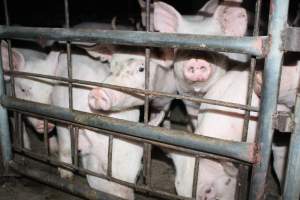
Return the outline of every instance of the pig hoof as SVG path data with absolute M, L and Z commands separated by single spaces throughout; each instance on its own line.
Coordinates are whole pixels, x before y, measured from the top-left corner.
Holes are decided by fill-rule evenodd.
M 69 180 L 73 179 L 73 172 L 63 169 L 59 168 L 58 170 L 61 178 L 65 179 L 69 179 Z

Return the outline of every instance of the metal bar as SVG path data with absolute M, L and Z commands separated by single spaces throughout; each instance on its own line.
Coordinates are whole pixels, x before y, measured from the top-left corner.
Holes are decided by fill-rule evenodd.
M 193 183 L 192 196 L 193 198 L 197 199 L 197 192 L 198 180 L 199 166 L 200 158 L 198 155 L 195 159 L 194 175 L 193 179 Z
M 10 168 L 19 173 L 23 175 L 31 178 L 42 183 L 46 184 L 58 189 L 71 193 L 75 195 L 86 199 L 97 200 L 101 199 L 106 200 L 121 200 L 123 199 L 103 192 L 94 190 L 89 187 L 88 185 L 75 182 L 70 183 L 64 179 L 56 177 L 52 175 L 52 176 L 45 172 L 36 168 L 35 169 L 31 169 L 12 161 L 9 164 Z
M 85 177 L 87 174 L 90 175 L 115 182 L 125 186 L 130 187 L 137 191 L 145 193 L 150 194 L 153 196 L 162 197 L 170 199 L 183 200 L 191 200 L 190 198 L 182 197 L 179 196 L 171 193 L 159 190 L 154 190 L 151 188 L 142 185 L 138 185 L 120 180 L 113 177 L 109 177 L 102 174 L 99 174 L 89 170 L 81 168 L 78 169 L 78 174 Z M 21 153 L 26 156 L 33 159 L 44 162 L 45 163 L 50 164 L 56 167 L 62 167 L 71 170 L 75 170 L 73 166 L 72 165 L 57 161 L 51 158 L 49 158 L 49 160 L 43 158 L 43 156 L 39 154 L 37 154 L 25 149 L 21 150 L 23 151 L 17 150 L 17 153 Z
M 284 187 L 283 198 L 284 200 L 295 199 L 299 199 L 300 195 L 299 189 L 300 187 L 300 181 L 299 177 L 300 167 L 300 147 L 299 149 L 300 141 L 300 94 L 298 93 L 296 98 L 294 123 L 295 125 L 290 141 L 287 168 L 285 179 L 285 183 Z
M 268 47 L 268 36 L 252 37 L 239 37 L 217 36 L 198 35 L 188 34 L 174 34 L 151 32 L 132 31 L 100 30 L 89 30 L 80 29 L 76 30 L 64 28 L 50 28 L 22 27 L 12 26 L 8 27 L 4 26 L 0 26 L 0 38 L 6 38 L 27 40 L 38 39 L 48 39 L 81 42 L 112 44 L 137 46 L 141 46 L 170 48 L 174 48 L 202 50 L 210 50 L 228 52 L 247 53 L 256 56 L 264 56 Z
M 256 145 L 248 143 L 243 143 L 207 137 L 205 136 L 191 134 L 184 131 L 176 130 L 169 130 L 159 127 L 147 126 L 141 123 L 137 123 L 118 119 L 116 119 L 101 115 L 97 115 L 90 113 L 86 113 L 78 111 L 69 111 L 68 109 L 34 102 L 30 102 L 13 98 L 14 97 L 1 96 L 1 104 L 8 108 L 48 116 L 52 118 L 60 119 L 71 122 L 85 125 L 93 127 L 117 132 L 122 135 L 123 134 L 161 142 L 200 151 L 203 151 L 234 158 L 247 162 L 255 162 L 255 157 L 253 156 L 256 149 Z
M 49 156 L 49 149 L 48 134 L 48 120 L 45 119 L 44 122 L 44 142 L 45 154 L 48 158 Z
M 5 168 L 6 169 L 7 169 L 8 163 L 11 159 L 12 161 L 12 151 L 10 135 L 9 129 L 8 116 L 7 110 L 1 103 L 0 108 L 0 135 L 1 147 L 2 157 Z M 0 51 L 0 96 L 5 95 L 5 88 L 2 60 L 1 49 Z M 1 44 L 0 42 L 0 46 L 1 48 Z
M 79 152 L 78 148 L 78 144 L 79 128 L 77 127 L 75 127 L 73 132 L 74 136 L 73 139 L 74 137 L 74 142 L 73 140 L 74 146 L 74 165 L 77 170 L 79 167 L 79 161 L 78 161 L 79 159 L 78 150 Z
M 248 185 L 249 167 L 243 165 L 239 165 L 239 169 L 236 188 L 237 186 L 236 198 L 234 199 L 247 199 L 248 195 L 248 189 L 249 189 Z M 256 64 L 256 57 L 252 56 L 250 62 L 250 70 L 248 78 L 248 82 L 247 99 L 246 104 L 247 106 L 251 106 L 253 90 L 254 81 L 254 77 Z M 259 25 L 261 10 L 262 0 L 257 0 L 256 2 L 255 15 L 254 28 L 253 32 L 253 36 L 258 36 L 259 34 Z M 248 109 L 245 112 L 245 118 L 243 126 L 242 139 L 243 142 L 247 141 L 248 132 L 249 124 L 251 113 Z
M 259 162 L 253 166 L 251 183 L 250 190 L 250 200 L 260 200 L 265 198 L 265 188 L 267 173 L 269 165 L 271 150 L 271 146 L 273 137 L 272 116 L 276 113 L 277 105 L 278 88 L 279 88 L 282 59 L 283 55 L 283 51 L 280 49 L 283 45 L 282 36 L 282 32 L 286 26 L 289 3 L 289 0 L 270 0 L 270 17 L 268 30 L 270 37 L 270 49 L 265 61 L 264 74 L 264 79 L 262 91 L 261 110 L 259 121 L 257 144 L 259 144 L 260 151 L 258 153 L 257 158 Z
M 109 135 L 109 139 L 108 154 L 108 163 L 107 172 L 107 176 L 110 177 L 112 176 L 112 159 L 113 143 L 113 135 Z
M 151 153 L 152 149 L 151 144 L 145 143 L 144 144 L 144 149 L 143 154 L 144 152 L 144 156 L 143 162 L 144 160 L 143 167 L 144 183 L 147 187 L 151 187 Z M 145 51 L 145 90 L 149 90 L 150 68 L 150 60 L 151 52 L 150 48 L 146 48 Z M 149 111 L 149 95 L 145 94 L 144 113 L 144 122 L 147 126 L 148 123 Z M 150 32 L 150 0 L 146 0 L 146 32 Z
M 230 162 L 238 164 L 238 163 L 242 163 L 245 165 L 249 165 L 251 164 L 243 161 L 241 161 L 235 160 L 231 158 L 228 158 L 208 153 L 204 152 L 201 152 L 190 149 L 188 149 L 181 147 L 167 144 L 154 141 L 136 137 L 128 135 L 121 135 L 118 133 L 112 131 L 100 129 L 98 128 L 89 127 L 85 125 L 76 124 L 74 123 L 58 119 L 57 119 L 46 117 L 52 121 L 56 121 L 56 122 L 68 124 L 72 124 L 77 127 L 91 130 L 95 132 L 101 132 L 101 134 L 109 136 L 109 135 L 113 135 L 116 138 L 118 138 L 130 140 L 141 143 L 149 143 L 153 145 L 168 149 L 169 150 L 174 150 L 182 152 L 193 155 L 198 156 L 202 158 L 215 159 L 215 160 L 224 161 Z M 27 115 L 29 115 L 40 118 L 46 118 L 45 116 L 30 113 L 18 110 L 18 112 L 23 113 Z
M 13 72 L 16 76 L 25 77 L 34 77 L 45 78 L 66 82 L 71 82 L 75 85 L 77 86 L 84 87 L 83 85 L 79 85 L 79 84 L 90 85 L 107 88 L 109 88 L 120 91 L 130 93 L 135 93 L 146 94 L 154 96 L 171 97 L 169 98 L 179 99 L 183 100 L 183 99 L 199 103 L 203 103 L 215 105 L 225 106 L 227 107 L 234 108 L 242 110 L 250 110 L 253 112 L 259 112 L 259 108 L 257 107 L 250 106 L 250 107 L 246 105 L 221 101 L 210 99 L 205 99 L 200 97 L 196 97 L 187 95 L 177 95 L 164 92 L 160 92 L 156 91 L 139 89 L 126 87 L 118 86 L 107 84 L 88 81 L 85 81 L 77 79 L 73 79 L 69 81 L 68 78 L 52 76 L 39 74 L 24 72 L 19 72 L 15 71 Z M 52 84 L 54 83 L 50 83 L 48 84 Z
M 283 48 L 285 51 L 300 52 L 300 46 L 298 42 L 300 39 L 300 27 L 288 27 L 285 31 L 283 35 L 284 37 L 284 48 Z

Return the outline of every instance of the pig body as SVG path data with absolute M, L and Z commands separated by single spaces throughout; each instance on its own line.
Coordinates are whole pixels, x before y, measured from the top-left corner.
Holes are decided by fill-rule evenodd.
M 84 129 L 80 129 L 79 138 L 79 149 L 81 152 L 82 164 L 84 168 L 100 174 L 107 174 L 108 156 L 108 151 L 109 139 L 107 135 L 100 134 L 90 130 Z M 131 183 L 135 183 L 141 164 L 141 160 L 143 152 L 142 147 L 134 143 L 124 140 L 115 138 L 113 141 L 112 164 L 112 177 L 120 179 Z M 108 76 L 109 72 L 108 64 L 102 63 L 86 56 L 72 55 L 73 69 L 73 78 L 97 82 L 101 82 Z M 125 186 L 106 180 L 95 177 L 96 176 L 87 175 L 87 179 L 90 186 L 95 189 L 106 192 L 127 199 L 134 199 L 134 195 L 133 190 Z M 57 126 L 57 130 L 59 139 L 59 150 L 60 160 L 71 164 L 71 147 L 70 134 L 68 128 L 63 126 Z M 88 95 L 91 88 L 77 88 L 73 87 L 73 105 L 74 109 L 86 112 L 94 112 L 88 105 Z M 57 85 L 54 89 L 52 97 L 52 103 L 55 105 L 68 108 L 69 104 L 68 99 L 68 90 L 67 86 Z M 125 110 L 108 114 L 109 117 L 128 120 L 137 122 L 139 119 L 139 110 L 134 108 L 135 109 Z M 66 59 L 66 55 L 62 54 L 59 59 L 58 69 L 59 67 L 58 75 L 65 77 L 67 76 Z M 61 176 L 66 177 L 72 177 L 72 173 L 68 171 L 60 169 Z
M 234 199 L 236 184 L 236 180 L 238 171 L 231 162 L 222 162 L 209 159 L 200 159 L 199 168 L 197 192 L 197 199 L 201 200 L 208 199 L 220 199 L 225 200 Z M 195 133 L 201 135 L 223 139 L 237 141 L 241 141 L 242 137 L 243 124 L 245 119 L 245 111 L 231 108 L 214 105 L 205 104 L 201 104 L 198 117 L 198 126 Z M 246 102 L 249 71 L 231 70 L 217 82 L 208 92 L 204 97 L 210 99 L 212 99 L 241 104 L 245 104 Z M 193 177 L 194 171 L 190 170 L 188 175 L 176 177 L 178 183 L 177 187 L 181 188 L 177 191 L 183 191 L 184 196 L 191 196 L 192 188 L 192 179 L 186 177 Z M 273 145 L 273 152 L 275 157 L 274 168 L 279 179 L 282 180 L 282 173 L 284 165 L 283 160 L 286 148 L 283 150 L 278 147 Z M 251 112 L 250 115 L 250 120 L 248 128 L 247 142 L 254 142 L 257 125 L 258 116 L 257 113 Z M 195 158 L 185 156 L 181 161 L 178 172 L 184 172 L 193 168 L 195 164 Z M 259 98 L 254 92 L 253 94 L 251 105 L 257 107 L 259 106 Z
M 42 52 L 30 49 L 20 48 L 12 48 L 12 61 L 15 72 L 16 71 L 34 73 L 45 75 L 54 75 L 55 69 L 52 64 L 55 59 L 56 55 L 52 54 L 48 55 L 48 56 Z M 50 102 L 50 95 L 52 91 L 53 85 L 53 81 L 38 78 L 34 79 L 27 78 L 15 77 L 15 93 L 17 98 L 40 103 L 49 104 Z M 43 120 L 33 117 L 27 116 L 25 120 L 32 126 L 37 133 L 44 133 L 44 125 Z M 4 71 L 9 71 L 8 57 L 7 48 L 7 44 L 3 42 L 2 45 L 2 49 L 3 65 Z M 31 149 L 29 138 L 24 123 L 22 124 L 24 133 L 23 137 L 24 143 L 24 148 Z M 49 138 L 49 142 L 50 150 L 53 154 L 57 149 L 57 142 L 55 136 Z M 54 125 L 48 122 L 48 131 L 51 131 L 54 127 Z M 11 79 L 7 76 L 3 77 L 7 80 Z

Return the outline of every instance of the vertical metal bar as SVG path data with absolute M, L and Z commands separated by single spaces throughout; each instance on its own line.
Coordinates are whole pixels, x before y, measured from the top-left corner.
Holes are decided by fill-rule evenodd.
M 73 143 L 74 149 L 73 160 L 75 168 L 77 169 L 79 168 L 78 153 L 78 140 L 79 128 L 77 127 L 75 127 L 73 133 L 74 134 L 73 139 L 74 139 L 72 143 Z
M 235 199 L 247 199 L 248 193 L 248 186 L 249 166 L 239 165 L 239 173 L 238 177 L 236 194 Z M 248 78 L 248 83 L 247 100 L 246 102 L 247 106 L 251 106 L 253 90 L 253 83 L 255 71 L 256 63 L 256 59 L 255 57 L 251 57 L 250 64 L 250 70 Z M 261 8 L 262 0 L 257 0 L 256 2 L 255 15 L 254 28 L 253 32 L 253 36 L 258 36 L 259 34 L 259 24 L 261 12 Z M 243 126 L 242 140 L 243 142 L 247 141 L 248 129 L 251 112 L 248 109 L 245 113 L 245 118 Z
M 285 180 L 284 190 L 283 197 L 284 200 L 296 199 L 298 200 L 300 197 L 300 191 L 299 193 L 300 185 L 299 173 L 300 171 L 300 147 L 299 149 L 300 143 L 300 94 L 298 93 L 297 95 L 295 108 L 294 127 L 293 133 L 291 136 L 290 142 L 288 159 L 286 175 Z
M 109 135 L 109 139 L 108 154 L 108 163 L 107 176 L 110 177 L 112 176 L 112 158 L 113 142 L 113 135 Z
M 199 166 L 200 158 L 198 155 L 195 160 L 194 174 L 193 181 L 192 197 L 196 199 L 197 191 L 198 180 Z
M 44 122 L 44 136 L 43 134 L 44 138 L 44 142 L 45 154 L 48 158 L 49 156 L 49 149 L 48 134 L 48 120 L 45 119 Z
M 272 118 L 277 108 L 277 99 L 279 88 L 281 68 L 283 53 L 281 49 L 283 43 L 282 38 L 282 33 L 287 24 L 287 17 L 289 4 L 289 0 L 270 0 L 270 14 L 268 31 L 269 33 L 269 51 L 265 61 L 264 74 L 264 81 L 262 91 L 261 109 L 259 121 L 258 134 L 257 142 L 259 146 L 260 150 L 257 155 L 258 163 L 254 164 L 252 172 L 252 176 L 250 190 L 250 200 L 259 200 L 264 199 L 265 193 L 265 188 L 267 173 L 269 165 L 273 135 Z
M 24 146 L 24 135 L 23 137 L 24 132 L 23 129 L 25 129 L 25 125 L 22 122 L 22 114 L 20 113 L 14 112 L 15 123 L 16 125 L 15 131 L 17 136 L 18 136 L 18 141 L 19 147 L 21 150 Z
M 11 159 L 12 161 L 12 149 L 10 136 L 8 120 L 8 114 L 6 108 L 4 108 L 1 104 L 0 106 L 0 133 L 1 149 L 3 162 L 6 170 L 8 169 L 8 164 Z M 4 75 L 3 70 L 2 64 L 2 60 L 1 49 L 0 52 L 0 95 L 1 97 L 5 95 Z M 1 48 L 1 44 L 0 42 L 0 46 Z
M 66 45 L 67 49 L 67 59 L 68 73 L 68 77 L 69 81 L 72 79 L 72 68 L 71 51 L 71 45 L 70 41 L 67 41 Z M 66 28 L 70 28 L 69 15 L 69 7 L 68 0 L 64 0 L 65 14 L 65 24 Z M 69 109 L 73 110 L 73 96 L 72 83 L 68 82 L 70 83 L 68 84 L 69 94 Z
M 144 183 L 149 187 L 151 187 L 151 152 L 152 148 L 151 144 L 144 143 L 144 171 L 143 169 L 144 174 Z M 150 64 L 150 60 L 151 52 L 149 48 L 146 48 L 145 51 L 145 89 L 149 89 Z M 150 33 L 150 0 L 146 0 L 146 31 Z M 144 123 L 148 125 L 149 107 L 149 96 L 145 94 L 144 114 Z

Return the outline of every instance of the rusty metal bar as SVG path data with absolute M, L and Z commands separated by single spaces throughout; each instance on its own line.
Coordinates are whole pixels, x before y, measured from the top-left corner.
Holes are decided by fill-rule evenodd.
M 44 132 L 43 134 L 44 138 L 44 142 L 45 154 L 48 158 L 49 156 L 49 149 L 48 134 L 48 120 L 45 119 L 44 122 Z
M 109 177 L 105 175 L 96 173 L 92 171 L 88 170 L 82 168 L 76 169 L 70 164 L 58 161 L 52 158 L 47 159 L 42 156 L 44 155 L 37 154 L 25 149 L 21 150 L 17 149 L 15 149 L 16 153 L 22 154 L 22 155 L 45 163 L 50 164 L 56 167 L 62 167 L 66 169 L 73 170 L 73 171 L 77 170 L 78 174 L 85 177 L 87 174 L 90 175 L 104 179 L 106 179 L 132 188 L 136 191 L 142 192 L 145 193 L 150 194 L 153 196 L 161 197 L 166 198 L 178 200 L 191 200 L 190 198 L 182 197 L 176 195 L 171 193 L 159 190 L 153 190 L 153 189 L 143 185 L 138 185 L 130 183 L 111 177 Z
M 19 173 L 23 175 L 31 178 L 42 183 L 46 184 L 58 189 L 63 190 L 67 192 L 86 199 L 95 200 L 100 200 L 98 199 L 107 200 L 123 200 L 123 199 L 103 192 L 94 190 L 85 184 L 81 184 L 74 182 L 70 183 L 64 179 L 56 177 L 36 168 L 35 169 L 31 169 L 12 161 L 9 164 L 10 168 Z
M 255 157 L 253 157 L 253 152 L 255 152 L 256 148 L 255 144 L 243 143 L 219 139 L 198 135 L 191 134 L 184 131 L 174 130 L 168 130 L 158 127 L 147 126 L 141 123 L 137 123 L 123 120 L 110 118 L 110 117 L 77 111 L 71 111 L 64 108 L 32 102 L 16 99 L 12 97 L 1 96 L 1 104 L 10 109 L 14 109 L 26 112 L 38 114 L 47 116 L 51 118 L 60 119 L 71 122 L 85 125 L 93 127 L 117 132 L 120 134 L 124 134 L 146 139 L 152 140 L 168 144 L 170 144 L 195 150 L 207 152 L 237 159 L 243 161 L 252 163 L 255 162 Z M 225 148 L 220 149 L 220 145 Z
M 285 179 L 285 183 L 284 187 L 283 198 L 284 200 L 295 199 L 299 199 L 300 195 L 299 189 L 300 187 L 300 181 L 299 177 L 300 167 L 300 147 L 299 149 L 300 141 L 300 94 L 298 93 L 296 98 L 294 123 L 295 125 L 293 132 L 291 136 L 290 142 L 288 159 L 287 168 Z
M 12 26 L 8 27 L 4 26 L 0 26 L 0 38 L 6 38 L 26 40 L 39 39 L 47 39 L 80 42 L 102 43 L 107 44 L 112 44 L 136 46 L 161 47 L 166 48 L 173 48 L 203 50 L 211 50 L 225 52 L 247 53 L 256 56 L 264 56 L 268 47 L 268 36 L 252 37 L 239 37 L 217 36 L 198 35 L 190 34 L 174 34 L 151 32 L 132 31 L 100 30 L 76 29 L 78 30 L 63 28 L 48 28 L 24 27 Z
M 192 197 L 196 199 L 197 197 L 197 190 L 198 183 L 199 179 L 198 181 L 199 166 L 200 158 L 198 155 L 195 160 L 194 174 L 193 181 Z
M 154 96 L 171 97 L 169 98 L 179 99 L 183 100 L 183 99 L 199 103 L 204 103 L 208 104 L 217 105 L 244 110 L 250 110 L 253 112 L 259 112 L 259 108 L 257 107 L 250 106 L 250 107 L 246 105 L 221 101 L 210 99 L 205 99 L 200 97 L 196 97 L 188 95 L 177 95 L 168 93 L 149 90 L 146 90 L 133 88 L 118 86 L 107 84 L 88 81 L 85 81 L 77 79 L 73 79 L 69 81 L 68 78 L 52 76 L 39 74 L 24 72 L 19 72 L 15 71 L 13 72 L 16 76 L 25 77 L 31 77 L 48 78 L 48 79 L 60 81 L 65 82 L 71 82 L 74 84 L 80 84 L 96 86 L 100 87 L 109 88 L 127 93 L 135 93 L 146 94 Z M 50 82 L 49 82 L 49 84 L 54 84 Z M 82 85 L 79 86 L 83 87 Z
M 109 135 L 109 139 L 108 154 L 108 164 L 107 171 L 107 175 L 109 178 L 112 177 L 112 159 L 113 143 L 113 135 Z
M 265 187 L 271 152 L 271 147 L 274 129 L 272 125 L 272 118 L 277 109 L 277 99 L 279 88 L 283 52 L 281 48 L 283 44 L 282 37 L 283 31 L 287 25 L 287 17 L 289 4 L 289 0 L 270 0 L 270 17 L 268 30 L 270 37 L 270 49 L 265 61 L 264 72 L 264 79 L 262 91 L 261 110 L 259 119 L 259 123 L 257 141 L 260 150 L 257 155 L 259 162 L 253 165 L 249 199 L 252 200 L 260 200 L 265 198 Z
M 214 159 L 217 160 L 230 162 L 235 163 L 242 163 L 245 165 L 250 165 L 250 163 L 229 158 L 216 155 L 204 152 L 201 152 L 190 149 L 188 149 L 181 147 L 162 143 L 154 141 L 136 137 L 128 135 L 121 135 L 118 133 L 112 131 L 95 128 L 84 125 L 77 124 L 59 119 L 55 119 L 50 117 L 46 117 L 44 116 L 26 112 L 18 110 L 13 110 L 28 115 L 30 115 L 39 118 L 46 118 L 52 121 L 55 121 L 60 123 L 71 124 L 79 128 L 93 130 L 91 131 L 97 132 L 101 131 L 101 134 L 109 136 L 110 135 L 111 135 L 115 138 L 119 138 L 124 139 L 135 141 L 141 143 L 147 143 L 164 148 L 171 150 L 174 150 L 182 152 L 193 155 L 198 156 L 202 158 Z

